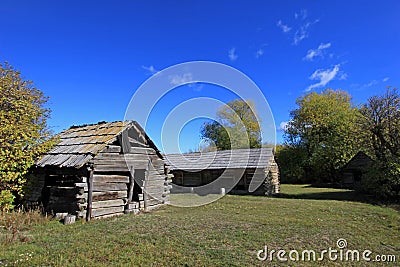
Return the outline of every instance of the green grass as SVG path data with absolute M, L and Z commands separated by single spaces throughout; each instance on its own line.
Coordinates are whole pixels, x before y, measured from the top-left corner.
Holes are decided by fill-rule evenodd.
M 274 266 L 281 263 L 260 262 L 255 254 L 266 245 L 271 249 L 299 250 L 312 249 L 319 251 L 331 247 L 336 249 L 336 241 L 340 238 L 346 238 L 349 249 L 370 250 L 376 253 L 397 255 L 397 264 L 400 260 L 400 214 L 393 209 L 349 200 L 350 190 L 315 188 L 303 185 L 282 185 L 283 196 L 278 198 L 227 195 L 218 201 L 208 205 L 194 208 L 163 207 L 150 213 L 135 215 L 129 215 L 86 223 L 81 221 L 67 227 L 53 220 L 45 225 L 32 227 L 28 233 L 33 236 L 26 242 L 18 241 L 8 245 L 0 245 L 0 260 L 11 266 L 19 259 L 23 259 L 17 266 L 202 266 Z M 288 262 L 289 266 L 357 266 L 355 263 L 325 262 Z M 366 262 L 360 262 L 358 266 L 364 266 Z M 386 266 L 396 266 L 396 264 L 382 264 Z

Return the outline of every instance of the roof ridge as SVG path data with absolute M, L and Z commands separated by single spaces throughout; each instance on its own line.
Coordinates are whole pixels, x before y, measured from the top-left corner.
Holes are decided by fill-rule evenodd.
M 79 125 L 73 125 L 71 126 L 66 130 L 71 129 L 82 128 L 84 127 L 100 125 L 108 124 L 119 123 L 123 123 L 128 122 L 126 123 L 131 123 L 134 121 L 130 120 L 122 121 L 120 120 L 109 122 L 102 120 L 104 121 L 100 121 L 96 123 L 92 123 Z

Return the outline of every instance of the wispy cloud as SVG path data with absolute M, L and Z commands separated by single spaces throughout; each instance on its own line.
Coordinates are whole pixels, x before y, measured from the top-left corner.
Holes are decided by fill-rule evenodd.
M 316 70 L 309 78 L 310 80 L 314 80 L 319 81 L 316 83 L 311 85 L 304 90 L 307 92 L 315 88 L 317 88 L 322 87 L 326 85 L 337 76 L 340 70 L 340 65 L 338 64 L 333 67 L 334 68 L 328 69 L 324 69 L 326 70 L 320 69 Z
M 174 75 L 169 77 L 170 83 L 173 85 L 180 85 L 189 83 L 193 81 L 193 78 L 191 73 L 185 73 L 181 75 Z
M 347 73 L 343 72 L 344 71 L 339 71 L 338 75 L 337 75 L 339 80 L 347 80 Z
M 294 19 L 298 19 L 305 20 L 306 19 L 308 15 L 308 11 L 305 9 L 300 10 L 299 12 L 295 12 L 294 17 L 296 18 Z
M 307 22 L 301 25 L 300 26 L 296 31 L 293 38 L 293 43 L 294 45 L 298 45 L 302 40 L 306 39 L 309 35 L 309 27 L 313 25 L 314 24 L 319 22 L 319 20 L 316 20 L 312 22 Z
M 331 45 L 331 43 L 321 43 L 316 49 L 312 49 L 308 50 L 307 55 L 302 59 L 304 60 L 313 61 L 315 58 L 319 57 L 323 57 L 324 55 L 324 50 L 330 47 Z
M 257 59 L 263 55 L 264 55 L 264 49 L 260 48 L 255 52 L 255 56 Z
M 370 82 L 363 85 L 362 87 L 364 88 L 368 88 L 377 84 L 378 84 L 378 81 L 377 80 L 374 80 L 370 81 Z
M 235 48 L 231 48 L 228 52 L 228 56 L 229 58 L 232 62 L 236 60 L 237 60 L 238 56 L 236 53 L 236 49 Z
M 195 82 L 193 78 L 193 77 L 192 73 L 183 73 L 185 74 L 177 75 L 179 74 L 175 75 L 169 77 L 169 80 L 172 85 L 178 86 L 182 85 L 186 85 L 191 88 L 193 89 L 191 90 L 198 92 L 202 91 L 203 87 L 204 87 L 204 83 Z
M 301 12 L 295 12 L 294 16 L 297 22 L 296 23 L 295 28 L 296 30 L 293 35 L 293 45 L 298 45 L 302 40 L 306 39 L 309 35 L 309 30 L 310 26 L 320 21 L 318 19 L 313 21 L 309 19 L 308 12 L 305 8 L 299 11 Z M 276 24 L 284 33 L 288 33 L 293 29 L 281 21 L 283 20 L 279 20 Z
M 388 77 L 386 77 L 382 79 L 382 82 L 386 82 L 391 78 Z
M 292 28 L 282 22 L 282 20 L 280 20 L 277 22 L 277 26 L 282 30 L 282 32 L 286 33 L 290 32 Z
M 376 85 L 380 84 L 381 81 L 376 79 L 374 79 L 369 82 L 361 84 L 359 83 L 354 83 L 350 85 L 352 87 L 359 91 L 367 89 Z M 384 82 L 388 80 L 387 77 L 383 79 L 382 78 L 382 82 Z
M 152 75 L 156 74 L 156 73 L 160 71 L 156 70 L 154 66 L 153 65 L 147 66 L 142 65 L 142 69 L 146 70 L 147 71 Z

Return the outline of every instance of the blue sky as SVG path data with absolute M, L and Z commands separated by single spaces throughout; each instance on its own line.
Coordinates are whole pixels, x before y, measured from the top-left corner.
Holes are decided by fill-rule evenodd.
M 104 120 L 109 121 L 122 120 L 129 102 L 136 89 L 155 72 L 176 64 L 196 60 L 213 61 L 223 63 L 238 69 L 251 78 L 262 91 L 272 110 L 277 128 L 289 118 L 289 111 L 295 108 L 295 99 L 311 91 L 319 92 L 326 88 L 347 90 L 353 97 L 356 104 L 364 103 L 369 96 L 383 93 L 387 85 L 399 87 L 400 57 L 400 1 L 17 1 L 3 1 L 0 6 L 2 31 L 0 38 L 0 61 L 7 61 L 19 70 L 50 98 L 49 105 L 53 112 L 48 125 L 56 132 L 77 124 L 93 123 Z M 224 101 L 230 101 L 234 96 L 205 86 L 185 87 L 163 100 L 172 107 L 179 100 L 200 97 L 214 97 Z M 180 146 L 183 151 L 196 147 L 199 141 L 199 130 L 202 120 L 190 122 L 180 136 Z M 160 140 L 156 127 L 147 129 L 150 135 L 160 147 Z M 154 124 L 163 124 L 164 113 L 155 118 Z M 278 128 L 277 141 L 282 142 L 282 133 Z

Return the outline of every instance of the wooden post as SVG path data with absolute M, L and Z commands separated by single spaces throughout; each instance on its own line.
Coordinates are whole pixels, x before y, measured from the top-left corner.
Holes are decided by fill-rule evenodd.
M 149 173 L 151 164 L 151 160 L 149 159 L 146 171 L 145 172 L 145 177 L 143 183 L 143 189 L 144 205 L 144 211 L 147 211 L 148 209 L 148 197 L 147 190 L 146 185 L 147 187 L 147 181 L 149 177 Z
M 135 170 L 133 166 L 131 166 L 130 171 L 129 177 L 130 181 L 129 182 L 128 195 L 127 200 L 127 204 L 130 204 L 132 202 L 133 196 L 133 192 L 135 180 L 134 179 Z
M 93 167 L 92 165 L 87 169 L 89 170 L 88 187 L 88 203 L 86 216 L 86 220 L 89 221 L 90 221 L 92 216 L 92 212 L 93 192 Z

